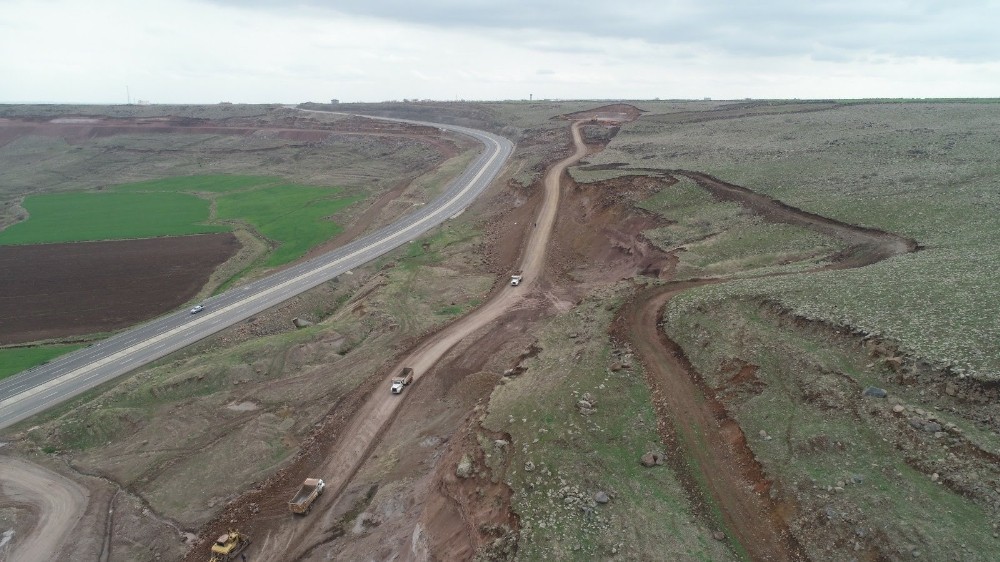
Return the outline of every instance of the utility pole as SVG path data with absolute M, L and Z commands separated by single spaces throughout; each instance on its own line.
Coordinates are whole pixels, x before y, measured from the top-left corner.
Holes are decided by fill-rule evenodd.
M 130 87 L 126 86 L 127 100 L 127 105 L 131 105 L 129 88 Z

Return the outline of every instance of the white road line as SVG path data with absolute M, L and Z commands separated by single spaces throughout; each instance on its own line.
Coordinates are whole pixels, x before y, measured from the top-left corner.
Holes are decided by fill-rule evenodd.
M 204 314 L 194 321 L 160 334 L 134 345 L 135 339 L 127 340 L 128 348 L 53 379 L 0 402 L 0 409 L 15 404 L 120 360 L 124 360 L 123 367 L 135 363 L 138 359 L 130 356 L 143 351 L 154 351 L 155 345 L 172 336 L 195 329 L 200 325 L 215 325 L 226 321 L 220 317 L 226 313 L 238 308 L 252 298 L 243 298 L 230 305 Z M 490 137 L 473 135 L 477 138 L 492 143 L 494 152 L 460 191 L 434 211 L 405 227 L 331 262 L 298 276 L 266 289 L 252 296 L 262 299 L 297 283 L 310 282 L 322 272 L 327 272 L 346 261 L 354 258 L 380 246 L 392 246 L 392 242 L 407 233 L 417 229 L 444 212 L 450 212 L 449 207 L 466 196 L 472 188 L 493 165 L 503 151 L 497 141 Z M 282 302 L 286 298 L 281 298 L 274 302 Z M 43 396 L 49 397 L 51 393 Z

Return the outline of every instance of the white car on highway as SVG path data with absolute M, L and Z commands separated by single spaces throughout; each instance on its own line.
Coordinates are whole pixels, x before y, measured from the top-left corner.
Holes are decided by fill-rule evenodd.
M 198 304 L 190 310 L 190 314 L 196 314 L 204 310 L 205 306 L 201 304 Z

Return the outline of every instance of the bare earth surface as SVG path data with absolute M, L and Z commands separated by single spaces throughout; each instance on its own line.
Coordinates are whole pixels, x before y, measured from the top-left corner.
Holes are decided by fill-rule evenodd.
M 0 247 L 0 344 L 20 343 L 117 330 L 174 309 L 195 296 L 207 282 L 212 271 L 238 251 L 241 244 L 229 233 L 181 237 Z
M 53 560 L 86 510 L 89 494 L 84 487 L 39 465 L 0 455 L 0 494 L 5 504 L 22 505 L 38 515 L 32 528 L 16 530 L 12 540 L 0 548 L 0 560 L 18 561 L 39 560 Z
M 431 369 L 448 351 L 469 334 L 474 333 L 516 305 L 531 289 L 543 268 L 547 244 L 552 231 L 559 203 L 560 183 L 566 168 L 584 156 L 588 150 L 581 140 L 578 124 L 573 125 L 573 134 L 577 151 L 548 172 L 545 183 L 545 200 L 525 251 L 522 272 L 525 279 L 520 287 L 507 287 L 476 311 L 440 332 L 417 348 L 392 370 L 393 376 L 405 366 L 413 368 L 416 381 Z M 317 473 L 334 475 L 327 483 L 329 493 L 335 498 L 327 500 L 333 506 L 336 496 L 343 490 L 365 460 L 380 436 L 392 420 L 406 395 L 399 396 L 376 391 L 343 433 L 342 443 L 337 447 L 337 452 L 316 469 Z M 254 554 L 268 560 L 296 560 L 327 539 L 325 530 L 335 523 L 333 509 L 305 521 L 290 521 L 282 528 L 261 539 L 261 545 Z
M 531 328 L 545 313 L 570 311 L 590 288 L 642 276 L 669 283 L 640 291 L 617 313 L 610 338 L 627 344 L 643 364 L 663 444 L 672 453 L 667 461 L 686 489 L 696 515 L 709 522 L 718 509 L 736 556 L 743 552 L 752 560 L 805 560 L 810 551 L 809 537 L 789 525 L 799 507 L 787 496 L 769 493 L 781 486 L 769 478 L 719 394 L 705 382 L 681 349 L 660 327 L 661 313 L 670 299 L 688 289 L 726 279 L 706 279 L 670 283 L 678 255 L 655 248 L 640 234 L 660 220 L 629 205 L 627 195 L 651 194 L 683 175 L 723 201 L 733 201 L 766 221 L 803 227 L 843 241 L 847 249 L 832 257 L 824 269 L 858 268 L 917 249 L 915 241 L 880 231 L 855 227 L 791 207 L 781 202 L 699 172 L 656 170 L 660 177 L 630 177 L 577 186 L 564 171 L 599 146 L 586 146 L 587 129 L 635 119 L 640 111 L 623 105 L 569 115 L 575 153 L 551 166 L 544 178 L 544 191 L 531 193 L 504 190 L 505 211 L 491 215 L 497 223 L 492 251 L 504 266 L 520 263 L 526 281 L 516 289 L 503 282 L 482 305 L 439 330 L 417 336 L 402 355 L 385 359 L 382 368 L 336 401 L 282 469 L 232 499 L 190 544 L 186 560 L 204 560 L 208 541 L 232 526 L 254 537 L 247 555 L 250 560 L 396 559 L 419 560 L 470 559 L 499 526 L 517 532 L 518 516 L 511 508 L 511 489 L 502 481 L 456 478 L 455 468 L 464 453 L 475 450 L 473 464 L 484 465 L 482 444 L 475 439 L 510 440 L 501 432 L 491 434 L 478 425 L 478 415 L 493 388 L 502 382 L 495 357 L 531 356 Z M 72 535 L 73 523 L 62 521 L 61 512 L 82 513 L 87 491 L 42 467 L 0 457 L 0 491 L 5 502 L 37 515 L 38 524 L 22 524 L 0 557 L 13 553 L 25 559 L 51 559 L 61 547 L 40 537 Z M 285 503 L 303 477 L 323 476 L 328 489 L 308 518 L 290 517 Z M 404 367 L 414 368 L 417 380 L 401 396 L 388 393 L 388 379 Z M 373 217 L 402 190 L 402 185 L 381 197 L 364 217 Z M 56 504 L 39 497 L 51 486 L 63 487 Z M 885 550 L 859 553 L 857 559 L 885 559 Z M 365 219 L 350 228 L 351 236 L 365 230 Z

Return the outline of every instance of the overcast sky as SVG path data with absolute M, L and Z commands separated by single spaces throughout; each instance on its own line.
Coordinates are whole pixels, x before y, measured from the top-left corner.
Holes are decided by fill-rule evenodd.
M 166 103 L 356 101 L 419 99 L 451 100 L 544 99 L 763 98 L 1000 97 L 1000 0 L 730 0 L 489 0 L 0 0 L 0 102 L 124 103 L 127 99 Z

